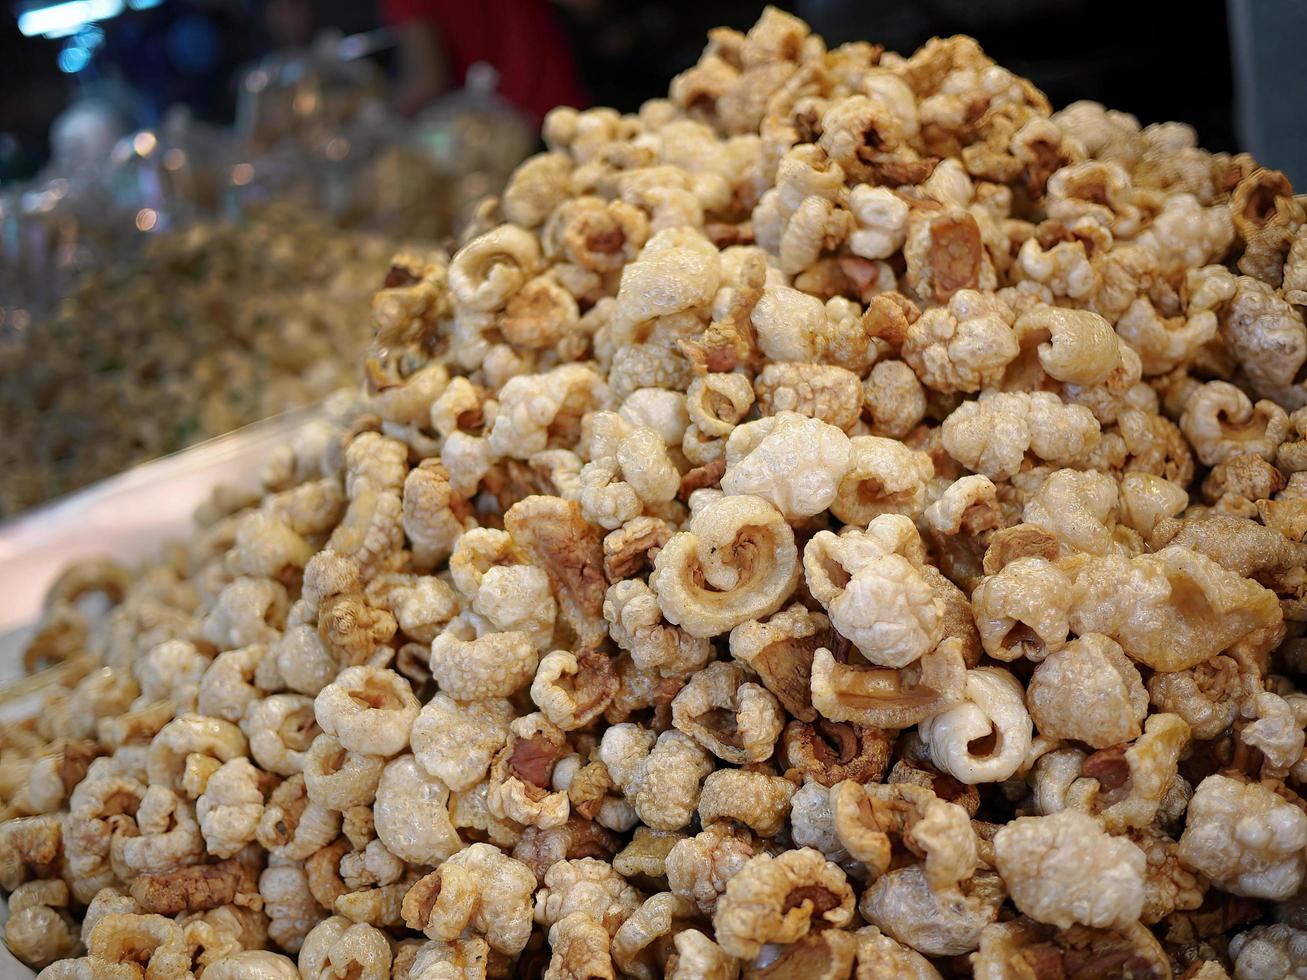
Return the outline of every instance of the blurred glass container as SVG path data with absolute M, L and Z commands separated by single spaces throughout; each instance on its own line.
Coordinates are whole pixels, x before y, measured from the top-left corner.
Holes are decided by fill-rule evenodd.
M 323 32 L 307 50 L 274 53 L 246 72 L 241 82 L 235 133 L 255 156 L 293 137 L 311 150 L 385 96 L 385 83 L 378 69 L 368 61 L 352 57 L 351 49 L 337 32 Z
M 448 193 L 453 203 L 450 209 L 455 230 L 466 221 L 479 198 L 502 188 L 512 171 L 535 147 L 537 140 L 535 129 L 527 117 L 495 92 L 499 74 L 488 64 L 476 63 L 467 70 L 465 88 L 441 97 L 414 119 L 411 129 L 412 140 L 426 152 L 435 165 L 438 174 L 451 182 Z
M 447 241 L 466 222 L 477 199 L 500 190 L 515 166 L 537 146 L 534 126 L 495 91 L 497 72 L 486 64 L 472 66 L 464 89 L 443 96 L 412 121 L 399 118 L 389 106 L 381 73 L 365 56 L 394 42 L 390 32 L 383 30 L 348 37 L 324 33 L 310 48 L 271 54 L 242 74 L 236 126 L 227 129 L 199 122 L 184 108 L 171 109 L 157 129 L 127 133 L 108 105 L 88 99 L 70 109 L 55 130 L 56 157 L 40 178 L 25 186 L 0 189 L 0 348 L 42 320 L 85 272 L 130 260 L 153 235 L 219 219 L 242 221 L 251 211 L 280 203 L 325 215 L 339 227 L 375 232 L 396 240 Z

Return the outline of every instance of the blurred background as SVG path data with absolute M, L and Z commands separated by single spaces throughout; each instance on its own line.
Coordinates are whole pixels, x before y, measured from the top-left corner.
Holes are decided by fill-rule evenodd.
M 673 73 L 695 60 L 708 28 L 722 23 L 742 29 L 754 22 L 763 4 L 741 0 L 482 0 L 476 4 L 442 0 L 0 0 L 0 179 L 31 177 L 50 159 L 61 137 L 77 138 L 55 124 L 71 107 L 81 107 L 80 128 L 92 126 L 91 109 L 99 111 L 101 124 L 135 128 L 159 126 L 171 107 L 185 106 L 197 121 L 233 125 L 242 110 L 241 71 L 264 57 L 306 50 L 325 34 L 356 38 L 343 57 L 367 59 L 385 75 L 395 109 L 409 116 L 466 81 L 468 67 L 483 62 L 499 70 L 498 91 L 533 118 L 556 103 L 611 105 L 625 111 L 665 91 Z M 832 44 L 866 38 L 907 53 L 933 35 L 972 33 L 999 62 L 1035 80 L 1057 104 L 1088 97 L 1134 113 L 1145 123 L 1171 119 L 1192 123 L 1208 149 L 1233 149 L 1285 129 L 1290 117 L 1259 118 L 1286 100 L 1302 113 L 1304 99 L 1284 100 L 1307 76 L 1291 77 L 1307 16 L 1298 0 L 953 0 L 800 0 L 779 5 L 803 17 Z M 1285 158 L 1264 161 L 1283 169 L 1302 168 L 1304 128 L 1297 125 L 1293 145 L 1274 146 Z
M 367 337 L 369 294 L 395 248 L 449 243 L 479 197 L 496 190 L 518 162 L 538 146 L 538 123 L 550 107 L 604 105 L 632 111 L 695 61 L 711 26 L 750 27 L 764 5 L 752 0 L 99 0 L 0 0 L 0 518 L 152 457 L 291 407 L 314 402 L 349 381 Z M 1214 151 L 1249 150 L 1262 162 L 1307 185 L 1307 63 L 1296 49 L 1307 34 L 1307 1 L 1294 0 L 796 0 L 778 4 L 807 20 L 832 45 L 863 38 L 907 54 L 934 35 L 972 34 L 999 63 L 1035 81 L 1058 107 L 1085 98 L 1134 114 L 1144 124 L 1175 119 L 1195 126 L 1201 146 Z

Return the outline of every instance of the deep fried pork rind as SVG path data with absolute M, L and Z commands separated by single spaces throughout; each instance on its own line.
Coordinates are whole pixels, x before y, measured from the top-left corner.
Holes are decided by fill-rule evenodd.
M 141 570 L 93 559 L 55 583 L 25 664 L 58 668 L 39 717 L 0 728 L 0 885 L 10 892 L 10 947 L 52 977 L 485 978 L 909 978 L 1274 977 L 1303 973 L 1307 784 L 1307 545 L 1307 211 L 1283 174 L 1197 147 L 1194 132 L 1078 103 L 1062 110 L 963 36 L 933 40 L 906 58 L 861 41 L 830 48 L 794 16 L 769 8 L 749 32 L 715 29 L 700 60 L 636 113 L 558 108 L 543 123 L 548 151 L 520 165 L 500 198 L 480 205 L 455 255 L 401 255 L 373 306 L 377 330 L 357 403 L 336 405 L 270 461 L 258 493 L 215 493 L 195 535 Z

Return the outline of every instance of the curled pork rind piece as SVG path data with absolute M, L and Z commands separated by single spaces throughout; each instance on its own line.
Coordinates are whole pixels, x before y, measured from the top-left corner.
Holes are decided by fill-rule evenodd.
M 386 766 L 377 789 L 374 810 L 377 836 L 393 854 L 413 864 L 432 864 L 453 854 L 459 849 L 461 843 L 451 821 L 448 806 L 449 788 L 432 776 L 427 775 L 411 755 L 403 755 L 393 760 Z
M 352 923 L 343 916 L 331 916 L 318 923 L 306 937 L 299 953 L 299 964 L 302 975 L 320 980 L 353 976 L 370 980 L 380 980 L 390 974 L 392 958 L 390 946 L 386 936 L 382 931 L 366 923 Z
M 790 810 L 790 802 L 796 787 L 789 779 L 760 772 L 731 769 L 720 769 L 708 775 L 704 782 L 699 803 L 699 820 L 705 827 L 720 821 L 734 821 L 745 825 L 761 837 L 774 837 L 782 830 Z
M 578 654 L 556 649 L 541 660 L 530 689 L 532 699 L 551 721 L 565 731 L 572 731 L 588 724 L 601 714 L 611 701 L 617 690 L 619 681 L 609 656 L 600 651 L 582 651 Z
M 1304 325 L 1302 313 L 1267 284 L 1246 276 L 1236 278 L 1236 291 L 1221 315 L 1220 335 L 1260 395 L 1278 400 L 1285 408 L 1295 409 L 1303 406 L 1302 390 L 1294 381 L 1307 356 L 1307 329 Z
M 889 767 L 892 734 L 879 729 L 845 722 L 833 722 L 817 717 L 812 724 L 791 720 L 783 734 L 779 757 L 780 765 L 795 768 L 824 787 L 847 779 L 863 782 L 879 780 Z
M 629 722 L 611 726 L 605 733 L 599 747 L 598 758 L 607 768 L 610 777 L 643 823 L 656 830 L 677 830 L 688 825 L 698 807 L 703 779 L 714 769 L 711 757 L 695 740 L 681 731 L 673 730 L 656 735 Z
M 586 913 L 612 936 L 641 904 L 638 892 L 621 878 L 607 862 L 589 857 L 576 860 L 565 860 L 556 863 L 546 871 L 543 885 L 535 895 L 535 922 L 545 925 L 552 925 L 577 912 Z
M 508 697 L 529 684 L 538 666 L 539 656 L 528 634 L 520 631 L 494 632 L 475 638 L 458 637 L 451 627 L 432 640 L 430 654 L 430 666 L 433 678 L 442 690 L 458 700 L 479 700 L 487 698 Z
M 11 891 L 30 877 L 35 870 L 40 878 L 47 867 L 52 868 L 59 861 L 64 835 L 64 819 L 58 814 L 44 815 L 11 819 L 0 822 L 0 886 Z
M 1107 381 L 1120 362 L 1120 344 L 1109 322 L 1095 312 L 1048 306 L 1037 308 L 1022 315 L 1015 327 L 1024 345 L 1038 340 L 1037 354 L 1040 365 L 1051 378 L 1070 385 L 1095 385 Z
M 653 557 L 675 530 L 664 519 L 642 516 L 628 522 L 621 528 L 605 536 L 603 542 L 605 574 L 614 585 L 622 581 L 644 581 L 633 577 L 646 571 Z
M 1259 977 L 1291 977 L 1300 975 L 1307 970 L 1307 933 L 1287 923 L 1276 923 L 1270 925 L 1258 926 L 1236 936 L 1230 942 L 1229 951 L 1233 964 L 1233 980 L 1252 980 Z
M 666 855 L 665 869 L 670 889 L 676 895 L 694 900 L 705 915 L 712 915 L 729 881 L 760 849 L 749 832 L 726 823 L 722 823 L 707 828 L 697 835 L 678 841 Z
M 944 420 L 942 431 L 943 446 L 953 458 L 971 470 L 996 480 L 1010 478 L 1019 472 L 1028 455 L 1039 461 L 1055 465 L 1072 465 L 1099 445 L 1100 427 L 1092 413 L 1084 406 L 1065 403 L 1053 392 L 1005 392 L 985 391 L 976 401 L 965 401 Z
M 759 685 L 748 680 L 749 674 L 739 665 L 717 662 L 696 673 L 672 701 L 672 724 L 692 737 L 720 759 L 738 765 L 762 761 L 770 757 L 783 726 L 783 715 L 776 697 Z
M 695 637 L 712 637 L 744 622 L 775 612 L 792 592 L 800 570 L 793 532 L 780 512 L 760 496 L 734 495 L 718 498 L 694 514 L 685 530 L 674 535 L 658 554 L 650 581 L 666 619 Z
M 687 928 L 676 933 L 673 939 L 675 957 L 669 957 L 666 974 L 669 980 L 736 980 L 740 972 L 740 962 L 697 929 Z
M 929 747 L 931 758 L 939 768 L 966 785 L 1002 781 L 1015 773 L 1024 762 L 1032 743 L 1033 725 L 1020 682 L 1003 668 L 981 667 L 967 671 L 963 700 L 922 721 L 919 729 L 922 739 Z
M 603 925 L 585 912 L 574 912 L 555 922 L 549 927 L 548 938 L 553 952 L 548 968 L 543 975 L 544 980 L 563 980 L 574 977 L 585 977 L 594 980 L 616 980 L 611 951 L 611 937 Z
M 532 896 L 536 886 L 535 877 L 529 867 L 488 844 L 473 843 L 442 862 L 436 870 L 413 883 L 403 900 L 403 919 L 409 927 L 423 932 L 428 938 L 449 941 L 459 938 L 465 930 L 485 939 L 492 949 L 511 956 L 521 952 L 530 937 L 533 911 Z
M 718 942 L 729 954 L 744 958 L 754 958 L 767 943 L 794 943 L 820 924 L 841 928 L 853 919 L 854 897 L 842 871 L 810 847 L 786 852 L 774 857 L 764 854 L 753 857 L 728 881 L 725 893 L 718 902 L 713 922 Z
M 904 980 L 937 980 L 941 975 L 930 962 L 918 952 L 888 936 L 875 926 L 864 926 L 853 934 L 857 943 L 855 980 L 874 980 L 881 977 L 892 977 Z
M 1163 316 L 1146 296 L 1137 296 L 1115 323 L 1118 336 L 1139 353 L 1142 371 L 1149 376 L 1163 373 L 1193 359 L 1202 347 L 1217 337 L 1218 317 L 1211 309 L 1197 309 L 1191 300 L 1187 315 Z
M 1303 728 L 1294 709 L 1305 707 L 1300 697 L 1289 701 L 1267 690 L 1255 695 L 1243 705 L 1242 714 L 1249 720 L 1239 733 L 1240 740 L 1261 752 L 1264 760 L 1261 774 L 1265 777 L 1284 778 L 1302 757 L 1304 735 Z
M 565 733 L 538 712 L 514 719 L 510 726 L 510 735 L 507 745 L 496 755 L 490 771 L 486 801 L 492 816 L 519 824 L 547 829 L 566 823 L 570 808 L 568 795 L 562 789 L 554 788 L 554 767 L 566 751 Z
M 613 938 L 612 953 L 616 965 L 626 974 L 642 980 L 652 980 L 663 975 L 663 966 L 660 962 L 659 946 L 689 924 L 698 919 L 698 910 L 693 902 L 669 892 L 661 892 L 646 899 L 639 909 L 621 925 Z
M 1237 662 L 1226 656 L 1218 656 L 1195 667 L 1180 671 L 1154 674 L 1148 681 L 1149 700 L 1156 709 L 1177 715 L 1189 725 L 1196 740 L 1207 740 L 1215 738 L 1227 730 L 1239 715 L 1239 704 L 1245 695 L 1246 678 L 1242 676 Z
M 540 260 L 539 242 L 532 234 L 517 226 L 505 224 L 471 241 L 454 256 L 449 265 L 449 287 L 456 306 L 482 312 L 490 312 L 503 307 L 508 299 L 530 276 Z
M 1090 771 L 1081 770 L 1083 774 L 1098 781 L 1101 787 L 1095 805 L 1107 829 L 1114 833 L 1149 826 L 1158 816 L 1167 795 L 1183 785 L 1178 778 L 1177 764 L 1190 739 L 1190 728 L 1177 714 L 1155 713 L 1147 717 L 1142 736 L 1122 752 L 1119 746 L 1102 750 L 1084 761 Z
M 333 841 L 339 833 L 341 822 L 340 814 L 308 799 L 303 776 L 296 774 L 280 783 L 270 795 L 259 825 L 257 837 L 259 843 L 277 857 L 290 861 L 303 861 Z
M 871 728 L 902 729 L 919 723 L 962 699 L 967 680 L 962 641 L 956 638 L 946 638 L 930 652 L 908 666 L 900 669 L 852 665 L 838 662 L 830 650 L 819 648 L 814 656 L 811 684 L 813 706 L 823 718 L 836 722 L 849 722 Z
M 871 664 L 888 667 L 906 667 L 937 647 L 943 637 L 944 608 L 920 569 L 926 551 L 911 520 L 901 515 L 881 515 L 864 530 L 846 529 L 838 536 L 828 531 L 817 532 L 804 549 L 804 576 L 810 592 L 826 608 L 833 627 L 852 642 Z
M 133 879 L 138 875 L 166 872 L 197 863 L 203 854 L 203 839 L 190 804 L 178 794 L 159 786 L 151 786 L 145 791 L 135 815 L 137 836 L 120 835 L 113 838 L 110 847 L 111 860 L 120 877 Z
M 905 438 L 921 422 L 927 411 L 926 391 L 910 367 L 903 362 L 890 360 L 877 362 L 864 382 L 864 407 L 869 419 L 870 434 L 897 439 Z
M 1139 920 L 1144 900 L 1145 854 L 1129 840 L 1109 836 L 1095 819 L 1074 809 L 1047 816 L 1019 818 L 1001 829 L 993 838 L 998 872 L 1018 908 L 1032 918 L 1065 928 L 1075 923 L 1097 928 L 1121 927 Z
M 958 891 L 938 894 L 931 889 L 920 864 L 912 864 L 881 875 L 862 895 L 857 908 L 865 920 L 899 942 L 928 956 L 952 956 L 967 953 L 977 948 L 982 930 L 997 919 L 1005 894 L 999 876 L 988 872 L 979 872 Z
M 433 940 L 417 946 L 407 946 L 401 944 L 395 955 L 393 976 L 398 980 L 405 977 L 409 980 L 480 980 L 487 975 L 487 966 L 490 955 L 489 947 L 485 940 L 473 938 L 447 941 Z
M 452 489 L 449 470 L 437 459 L 426 459 L 407 473 L 404 482 L 402 500 L 402 523 L 417 565 L 425 569 L 448 557 L 458 537 L 471 521 L 470 515 L 460 516 L 459 512 L 466 509 L 461 499 Z
M 922 211 L 909 215 L 909 229 L 903 252 L 907 267 L 906 282 L 920 296 L 943 304 L 960 289 L 993 289 L 997 284 L 995 270 L 984 248 L 979 224 L 971 213 L 958 207 L 935 212 Z
M 410 742 L 415 758 L 422 768 L 456 792 L 466 790 L 484 778 L 494 756 L 506 743 L 514 714 L 512 705 L 505 699 L 490 699 L 465 702 L 457 702 L 445 692 L 438 692 L 419 712 L 410 732 Z
M 822 421 L 847 432 L 854 427 L 861 413 L 863 392 L 859 376 L 846 368 L 829 365 L 801 363 L 768 364 L 759 374 L 754 385 L 760 410 L 765 415 L 778 415 L 784 412 L 792 412 Z
M 259 784 L 259 773 L 245 757 L 237 757 L 221 765 L 207 780 L 205 791 L 196 801 L 196 814 L 208 852 L 220 858 L 230 858 L 254 839 L 264 810 L 264 796 Z
M 623 268 L 612 323 L 615 342 L 644 341 L 639 329 L 653 319 L 709 306 L 721 280 L 721 260 L 716 248 L 697 231 L 687 228 L 670 228 L 657 233 L 647 241 L 636 260 Z
M 731 655 L 755 671 L 764 686 L 776 696 L 785 710 L 801 721 L 810 722 L 817 716 L 811 704 L 810 687 L 811 666 L 814 652 L 826 639 L 829 621 L 819 613 L 813 613 L 797 603 L 765 620 L 742 623 L 731 630 L 729 642 Z
M 276 863 L 262 872 L 259 879 L 259 892 L 264 902 L 264 910 L 269 919 L 268 937 L 279 946 L 290 952 L 298 952 L 304 939 L 314 926 L 326 916 L 311 894 L 303 865 L 297 862 Z
M 839 929 L 814 929 L 795 942 L 783 945 L 773 944 L 766 947 L 752 960 L 744 963 L 745 975 L 753 975 L 760 971 L 768 972 L 775 971 L 778 976 L 798 970 L 816 980 L 833 980 L 850 977 L 857 951 L 857 942 L 850 931 Z
M 1101 635 L 1086 634 L 1050 656 L 1038 665 L 1029 682 L 1026 697 L 1032 719 L 1040 734 L 1048 738 L 1078 740 L 1098 749 L 1132 740 L 1142 734 L 1142 725 L 1148 706 L 1148 696 L 1139 673 L 1115 642 Z
M 985 653 L 997 660 L 1008 661 L 1024 658 L 1039 662 L 1065 645 L 1070 631 L 1071 579 L 1056 565 L 1045 556 L 1018 557 L 981 581 L 973 593 L 972 602 L 975 621 Z
M 104 975 L 111 977 L 139 975 L 136 971 L 143 967 L 145 977 L 190 977 L 191 956 L 182 927 L 172 920 L 160 915 L 128 913 L 112 913 L 103 916 L 92 930 L 87 941 L 88 958 L 91 964 L 88 976 Z M 128 967 L 126 971 L 114 972 L 120 966 Z
M 526 460 L 535 453 L 551 448 L 569 448 L 579 434 L 580 420 L 585 413 L 601 407 L 608 397 L 607 387 L 601 376 L 588 366 L 568 364 L 539 375 L 517 375 L 508 379 L 499 393 L 499 408 L 488 436 L 490 452 L 495 456 Z
M 814 848 L 838 864 L 848 861 L 849 855 L 837 835 L 827 787 L 813 779 L 809 779 L 792 795 L 790 803 L 790 816 L 791 836 L 797 846 Z
M 4 937 L 6 947 L 24 962 L 35 968 L 44 967 L 55 961 L 74 954 L 81 942 L 70 915 L 65 911 L 70 903 L 69 887 L 60 879 L 45 879 L 21 884 L 8 896 L 8 918 L 5 924 Z
M 1129 835 L 1145 854 L 1147 864 L 1144 877 L 1145 899 L 1140 921 L 1147 925 L 1152 925 L 1165 919 L 1176 911 L 1191 911 L 1201 906 L 1209 889 L 1205 879 L 1185 867 L 1178 858 L 1176 842 L 1159 829 L 1148 828 Z
M 372 755 L 393 756 L 408 746 L 410 729 L 419 712 L 419 703 L 406 679 L 394 671 L 361 666 L 347 668 L 319 693 L 314 702 L 314 713 L 323 731 L 337 737 L 346 749 Z
M 987 477 L 976 475 L 962 476 L 948 485 L 924 511 L 925 525 L 937 535 L 943 537 L 965 534 L 980 536 L 999 527 L 1003 519 L 998 503 L 996 486 Z
M 863 863 L 873 878 L 889 871 L 895 843 L 901 843 L 915 854 L 925 854 L 925 873 L 931 888 L 938 893 L 957 890 L 960 882 L 973 876 L 978 864 L 977 840 L 965 810 L 958 805 L 939 800 L 929 788 L 908 783 L 860 785 L 852 781 L 844 781 L 830 788 L 829 799 L 834 834 L 850 856 Z
M 195 714 L 184 714 L 169 722 L 156 734 L 151 742 L 147 758 L 147 769 L 150 785 L 180 789 L 188 755 L 199 754 L 210 756 L 222 762 L 245 755 L 248 747 L 245 737 L 237 727 L 225 721 Z
M 997 385 L 1008 365 L 1018 357 L 1021 350 L 1012 328 L 1014 317 L 1012 310 L 997 297 L 984 295 L 972 289 L 964 289 L 952 294 L 946 306 L 927 309 L 909 326 L 901 348 L 901 355 L 928 388 L 943 392 L 974 392 Z
M 744 374 L 708 373 L 697 377 L 691 383 L 686 395 L 686 409 L 691 423 L 702 436 L 713 439 L 722 439 L 728 436 L 747 414 L 755 399 L 754 389 Z
M 847 524 L 860 525 L 869 523 L 881 514 L 893 513 L 915 518 L 925 509 L 928 485 L 936 470 L 928 454 L 910 449 L 898 441 L 877 436 L 855 436 L 850 441 L 852 449 L 852 466 L 840 482 L 836 499 L 830 506 L 832 513 Z
M 571 159 L 564 153 L 541 153 L 527 159 L 514 170 L 505 188 L 502 204 L 504 215 L 512 222 L 524 228 L 534 228 L 542 224 L 555 207 L 569 196 L 567 179 L 572 167 Z
M 598 646 L 606 633 L 602 612 L 606 582 L 603 571 L 603 543 L 599 530 L 582 519 L 580 506 L 574 501 L 548 496 L 529 496 L 513 505 L 504 513 L 504 526 L 512 536 L 514 543 L 528 555 L 534 565 L 544 569 L 550 580 L 562 616 L 583 646 Z
M 1150 536 L 1161 520 L 1178 515 L 1189 503 L 1188 494 L 1182 486 L 1168 479 L 1150 473 L 1128 472 L 1122 476 L 1118 494 L 1118 504 L 1121 522 L 1145 537 Z
M 1246 783 L 1221 775 L 1211 775 L 1199 784 L 1188 807 L 1186 825 L 1177 850 L 1180 859 L 1212 880 L 1220 889 L 1248 897 L 1281 899 L 1293 894 L 1302 882 L 1307 863 L 1303 848 L 1307 845 L 1307 814 L 1266 787 L 1255 783 Z
M 768 500 L 790 521 L 817 514 L 831 506 L 852 463 L 852 449 L 848 438 L 842 430 L 817 419 L 787 411 L 734 428 L 726 444 L 726 470 L 720 485 L 727 494 L 752 494 Z
M 1254 404 L 1242 390 L 1226 381 L 1212 381 L 1202 386 L 1190 396 L 1179 422 L 1181 429 L 1202 462 L 1210 467 L 1236 456 L 1249 453 L 1271 460 L 1289 433 L 1289 419 L 1283 408 L 1270 400 L 1260 400 Z
M 1133 542 L 1117 528 L 1119 487 L 1115 480 L 1103 473 L 1059 469 L 1050 474 L 1025 504 L 1022 517 L 1026 523 L 1044 528 L 1058 538 L 1063 553 L 1085 552 L 1095 554 L 1129 553 Z
M 373 801 L 386 761 L 384 757 L 347 751 L 335 737 L 323 733 L 317 736 L 307 752 L 303 771 L 306 793 L 311 801 L 327 808 L 344 812 L 352 807 L 369 805 Z
M 654 671 L 671 676 L 682 675 L 700 668 L 709 660 L 712 651 L 709 638 L 692 636 L 684 630 L 666 623 L 659 605 L 658 597 L 643 579 L 629 579 L 614 583 L 608 590 L 603 607 L 605 620 L 610 624 L 609 633 L 615 643 L 630 654 L 633 664 L 642 671 Z
M 205 969 L 205 975 L 212 980 L 240 980 L 245 977 L 254 980 L 296 980 L 300 974 L 295 962 L 283 955 L 265 950 L 243 949 L 226 955 L 210 963 Z

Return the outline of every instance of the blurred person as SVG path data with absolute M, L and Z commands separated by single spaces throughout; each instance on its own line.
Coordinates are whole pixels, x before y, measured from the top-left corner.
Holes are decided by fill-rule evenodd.
M 497 93 L 540 122 L 550 109 L 560 104 L 582 107 L 588 104 L 567 34 L 555 10 L 544 0 L 381 0 L 385 20 L 394 26 L 399 39 L 399 66 L 398 107 L 406 114 L 413 114 L 441 93 L 464 85 L 468 68 L 481 61 L 492 66 L 499 75 Z

